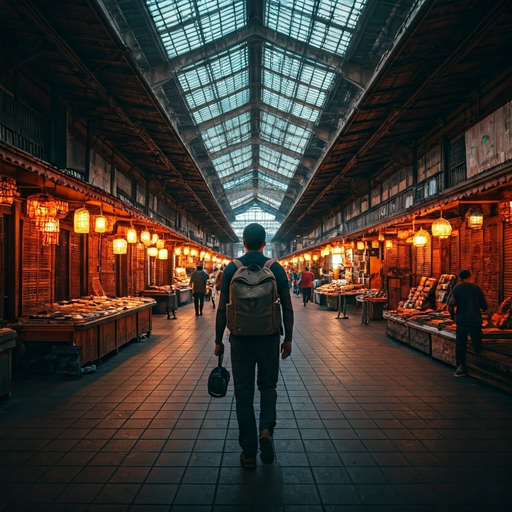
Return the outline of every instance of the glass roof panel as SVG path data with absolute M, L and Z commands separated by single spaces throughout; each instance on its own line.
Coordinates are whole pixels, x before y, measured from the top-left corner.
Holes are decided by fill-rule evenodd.
M 311 136 L 311 132 L 300 127 L 282 118 L 279 118 L 273 115 L 263 111 L 260 119 L 261 139 L 282 146 L 296 152 L 304 152 Z
M 153 18 L 159 34 L 170 59 L 204 45 L 239 29 L 246 25 L 246 0 L 146 0 L 149 11 Z
M 250 126 L 251 116 L 248 112 L 226 120 L 216 125 L 201 132 L 201 136 L 209 152 L 213 153 L 232 145 L 251 139 Z
M 250 166 L 252 162 L 252 145 L 248 145 L 244 147 L 230 152 L 212 160 L 212 163 L 219 177 L 222 178 L 240 171 Z
M 254 200 L 254 196 L 251 192 L 231 201 L 230 203 L 232 208 L 237 208 L 243 204 L 244 204 L 253 200 Z
M 222 53 L 214 59 L 208 60 L 203 59 L 198 62 L 183 68 L 177 75 L 178 80 L 185 96 L 185 100 L 195 120 L 198 124 L 240 107 L 249 101 L 249 91 L 248 52 L 247 45 L 243 44 Z
M 265 17 L 265 24 L 270 28 L 312 46 L 343 56 L 346 52 L 358 20 L 367 0 L 296 0 L 288 2 L 277 0 L 266 0 Z
M 260 206 L 253 206 L 246 211 L 236 216 L 236 220 L 232 224 L 233 229 L 239 238 L 242 239 L 243 230 L 249 223 L 256 222 L 260 224 L 265 228 L 268 240 L 273 237 L 281 225 L 278 221 L 275 220 L 275 216 L 262 210 Z
M 279 201 L 272 197 L 271 197 L 262 190 L 258 190 L 258 198 L 264 203 L 268 204 L 276 209 L 279 209 L 282 201 Z
M 252 182 L 253 177 L 252 173 L 241 176 L 240 176 L 234 179 L 224 183 L 223 185 L 226 190 L 230 190 L 236 188 L 240 188 L 243 186 L 241 185 L 246 186 L 251 182 Z
M 296 103 L 290 98 L 266 89 L 263 89 L 262 94 L 262 101 L 266 104 L 276 108 L 284 112 L 289 113 L 295 116 L 312 122 L 316 122 L 320 115 L 320 110 L 312 108 L 302 104 Z
M 274 188 L 283 191 L 287 190 L 288 186 L 288 184 L 274 178 L 270 176 L 267 173 L 260 171 L 258 173 L 258 178 L 264 182 L 268 189 L 269 188 Z
M 267 169 L 282 175 L 288 178 L 292 178 L 299 164 L 300 159 L 291 157 L 262 145 L 259 147 L 259 152 L 260 164 Z

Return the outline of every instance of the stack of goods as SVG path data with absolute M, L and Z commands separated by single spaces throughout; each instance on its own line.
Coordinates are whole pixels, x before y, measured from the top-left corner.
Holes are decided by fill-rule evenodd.
M 496 313 L 492 315 L 492 324 L 500 329 L 512 329 L 512 297 L 509 297 L 503 301 Z
M 362 290 L 364 286 L 363 284 L 340 284 L 335 282 L 331 282 L 331 283 L 323 285 L 315 289 L 315 292 L 325 295 L 338 295 L 339 292 L 349 292 L 358 290 Z
M 27 323 L 62 324 L 83 324 L 102 317 L 118 313 L 145 305 L 146 304 L 155 302 L 154 299 L 141 297 L 129 297 L 112 299 L 105 296 L 92 296 L 79 299 L 75 299 L 68 301 L 62 301 L 50 305 L 45 309 L 29 316 Z
M 408 298 L 404 301 L 400 302 L 399 306 L 399 310 L 416 310 L 423 311 L 433 306 L 433 292 L 435 291 L 437 280 L 433 278 L 422 277 L 419 286 L 411 288 Z
M 455 282 L 455 276 L 450 274 L 441 275 L 436 288 L 435 294 L 436 310 L 441 311 L 446 310 L 448 303 L 448 299 Z

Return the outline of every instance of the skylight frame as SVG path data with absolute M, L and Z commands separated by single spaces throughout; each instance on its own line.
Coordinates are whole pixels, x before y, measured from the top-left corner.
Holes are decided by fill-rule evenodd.
M 300 163 L 300 159 L 289 156 L 262 144 L 259 149 L 259 154 L 260 162 L 263 167 L 280 175 L 288 179 L 292 179 Z
M 253 161 L 253 156 L 252 145 L 248 144 L 248 145 L 225 154 L 211 160 L 219 178 L 222 179 L 233 174 L 235 174 L 250 167 Z
M 245 112 L 237 116 L 232 117 L 206 129 L 201 132 L 201 136 L 206 147 L 209 153 L 215 153 L 222 149 L 251 139 L 251 116 L 250 112 Z M 248 129 L 244 131 L 242 128 L 248 125 Z

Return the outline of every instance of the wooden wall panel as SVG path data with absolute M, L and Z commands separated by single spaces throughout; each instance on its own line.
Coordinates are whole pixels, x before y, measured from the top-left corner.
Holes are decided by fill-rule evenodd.
M 503 299 L 505 299 L 512 296 L 512 224 L 504 224 L 503 231 L 503 240 L 504 245 L 503 249 L 504 253 L 503 262 L 504 260 L 503 279 Z
M 136 244 L 130 244 L 128 252 L 128 265 L 129 269 L 128 284 L 128 293 L 132 296 L 138 296 L 139 292 L 146 288 L 147 259 L 144 245 L 141 242 Z
M 36 229 L 35 222 L 30 221 L 27 217 L 23 224 L 22 251 L 22 278 L 21 309 L 22 315 L 27 315 L 33 310 L 42 307 L 46 304 L 53 302 L 53 285 L 51 264 L 53 248 L 50 246 L 46 247 L 42 247 L 40 234 Z
M 489 313 L 494 313 L 497 309 L 499 305 L 499 286 L 501 278 L 500 271 L 500 259 L 499 236 L 499 231 L 501 228 L 501 221 L 496 217 L 485 220 L 483 231 L 483 253 L 482 258 L 483 262 L 482 279 L 482 288 L 487 299 L 489 307 Z
M 55 274 L 55 300 L 57 301 L 70 299 L 69 280 L 70 262 L 69 255 L 69 231 L 61 229 L 59 236 L 59 244 L 55 246 L 55 268 L 59 270 Z
M 452 236 L 449 238 L 450 242 L 450 274 L 456 275 L 460 269 L 460 230 L 452 231 Z
M 439 237 L 431 237 L 432 251 L 432 276 L 438 279 L 442 272 L 442 268 L 441 245 L 441 241 Z
M 80 248 L 80 235 L 71 230 L 70 232 L 69 239 L 70 268 L 69 279 L 69 290 L 70 298 L 79 298 L 81 293 L 80 284 L 80 280 L 81 272 L 80 267 L 81 263 Z
M 2 214 L 0 214 L 0 320 L 4 319 L 4 302 L 3 298 L 5 295 L 5 262 L 4 264 L 5 256 L 5 251 L 4 236 L 5 238 L 4 229 L 4 219 Z
M 113 253 L 113 237 L 91 233 L 89 236 L 89 294 L 95 295 L 93 283 L 99 280 L 106 295 L 111 296 L 116 296 L 115 257 Z
M 471 269 L 472 264 L 471 247 L 471 231 L 464 224 L 459 231 L 460 235 L 460 246 L 459 244 L 460 251 L 459 266 L 458 270 L 463 269 Z

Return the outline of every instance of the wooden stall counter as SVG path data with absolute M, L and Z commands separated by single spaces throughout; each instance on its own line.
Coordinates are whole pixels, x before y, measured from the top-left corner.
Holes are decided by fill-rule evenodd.
M 188 287 L 179 287 L 176 289 L 176 293 L 178 298 L 178 305 L 180 306 L 186 304 L 192 300 L 192 288 Z
M 140 295 L 144 297 L 149 297 L 156 301 L 156 303 L 153 307 L 153 314 L 167 314 L 167 319 L 177 319 L 176 312 L 178 306 L 177 293 L 169 287 L 160 287 L 157 289 L 146 289 L 141 291 Z
M 144 304 L 107 315 L 98 317 L 83 323 L 75 323 L 71 321 L 51 320 L 26 320 L 17 328 L 19 339 L 29 351 L 37 345 L 47 344 L 50 349 L 52 345 L 62 343 L 72 345 L 81 346 L 81 361 L 82 365 L 99 360 L 106 355 L 132 340 L 139 339 L 143 334 L 150 336 L 152 327 L 152 311 L 155 301 L 146 298 Z

